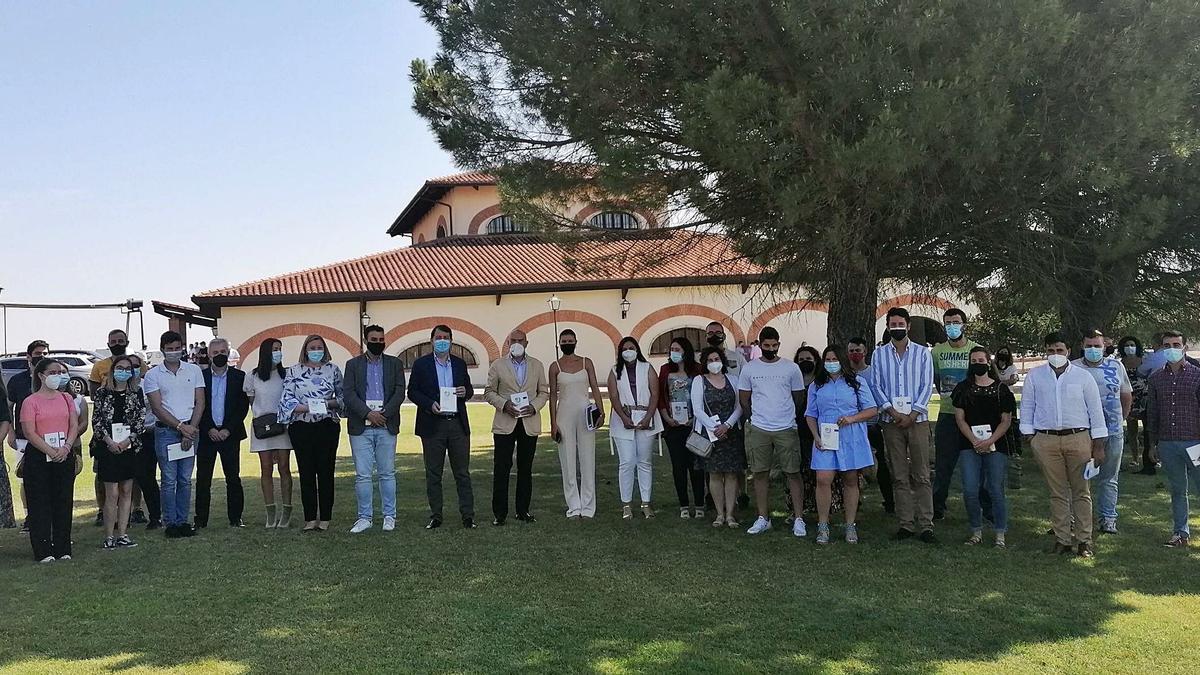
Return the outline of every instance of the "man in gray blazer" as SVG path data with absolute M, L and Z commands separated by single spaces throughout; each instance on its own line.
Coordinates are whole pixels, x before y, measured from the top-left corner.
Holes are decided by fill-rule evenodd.
M 358 516 L 351 532 L 357 534 L 373 527 L 372 473 L 377 472 L 385 532 L 395 529 L 396 507 L 395 457 L 400 423 L 400 408 L 405 396 L 405 379 L 403 365 L 397 357 L 383 354 L 385 343 L 384 329 L 376 324 L 363 329 L 367 352 L 350 360 L 345 366 L 343 386 L 348 431 L 356 473 L 355 488 Z

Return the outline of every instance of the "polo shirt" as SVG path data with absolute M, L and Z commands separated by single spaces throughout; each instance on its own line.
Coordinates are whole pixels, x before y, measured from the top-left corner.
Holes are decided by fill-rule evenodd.
M 182 423 L 191 420 L 195 405 L 195 390 L 204 388 L 203 372 L 199 366 L 189 363 L 181 362 L 177 371 L 173 373 L 163 364 L 157 365 L 148 372 L 143 381 L 143 391 L 148 395 L 155 392 L 160 392 L 163 407 Z

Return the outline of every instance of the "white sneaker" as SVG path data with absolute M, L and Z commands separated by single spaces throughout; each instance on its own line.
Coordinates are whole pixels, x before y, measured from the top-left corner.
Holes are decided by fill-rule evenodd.
M 60 557 L 57 559 L 60 561 L 71 561 L 72 557 L 69 555 L 64 555 Z
M 353 534 L 361 533 L 369 529 L 373 526 L 373 522 L 367 519 L 359 518 L 352 527 L 350 531 Z
M 752 535 L 760 534 L 771 529 L 771 523 L 769 519 L 759 516 L 747 531 L 747 534 Z
M 390 516 L 385 516 L 383 524 L 382 531 L 390 532 L 394 530 L 396 522 L 394 517 Z
M 39 561 L 40 563 L 44 564 L 48 563 L 52 563 L 56 561 L 56 558 L 52 556 L 49 556 Z
M 801 538 L 806 537 L 807 533 L 805 522 L 802 518 L 798 518 L 794 521 L 792 533 L 795 537 L 799 537 Z

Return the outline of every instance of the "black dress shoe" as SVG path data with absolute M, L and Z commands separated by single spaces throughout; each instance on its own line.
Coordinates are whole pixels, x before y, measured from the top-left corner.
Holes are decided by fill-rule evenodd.
M 169 539 L 178 538 L 180 537 L 179 531 L 176 526 L 167 526 L 164 531 L 165 537 Z
M 915 533 L 911 530 L 901 528 L 892 536 L 892 540 L 897 541 L 905 540 L 914 537 Z
M 245 528 L 246 526 L 242 520 L 230 521 L 230 528 Z
M 196 521 L 194 525 L 194 529 L 202 529 L 207 527 L 209 523 L 200 521 Z
M 428 523 L 425 527 L 425 529 L 430 530 L 435 529 L 441 527 L 442 523 L 441 519 L 437 518 L 431 518 Z
M 137 509 L 132 512 L 130 519 L 130 524 L 147 524 L 147 519 L 143 510 L 141 509 Z
M 945 512 L 935 512 L 933 516 L 932 520 L 936 522 L 945 520 L 946 517 Z
M 1074 549 L 1070 546 L 1056 541 L 1052 547 L 1046 551 L 1048 553 L 1056 555 L 1063 554 L 1069 554 L 1074 553 Z
M 465 529 L 476 529 L 477 527 L 473 518 L 464 518 L 462 522 Z
M 180 536 L 183 537 L 192 537 L 198 535 L 198 530 L 190 524 L 186 524 L 179 526 Z
M 536 523 L 536 518 L 531 514 L 518 514 L 517 517 L 518 520 L 528 523 Z
M 145 530 L 154 530 L 162 528 L 162 524 L 160 520 L 150 520 L 146 526 Z
M 934 534 L 933 530 L 923 530 L 919 536 L 919 540 L 925 543 L 930 544 L 937 544 L 938 540 Z
M 506 519 L 502 518 L 495 518 L 492 522 L 493 526 L 504 526 L 506 523 Z

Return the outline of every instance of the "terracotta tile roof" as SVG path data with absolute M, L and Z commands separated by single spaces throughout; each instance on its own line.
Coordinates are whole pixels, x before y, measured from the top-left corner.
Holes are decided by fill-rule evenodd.
M 751 283 L 760 278 L 764 270 L 734 254 L 728 239 L 720 235 L 654 230 L 568 245 L 552 241 L 538 235 L 484 235 L 451 237 L 307 270 L 201 293 L 192 298 L 203 309 L 222 305 L 290 303 L 346 299 L 394 299 L 578 289 L 667 286 L 694 286 L 718 283 Z
M 427 185 L 461 186 L 480 185 L 493 185 L 497 183 L 496 178 L 487 173 L 479 172 L 463 172 L 459 173 L 430 179 L 426 181 Z
M 421 219 L 451 190 L 457 187 L 496 185 L 498 181 L 492 175 L 482 172 L 463 172 L 427 180 L 408 203 L 387 231 L 390 236 L 409 234 Z

